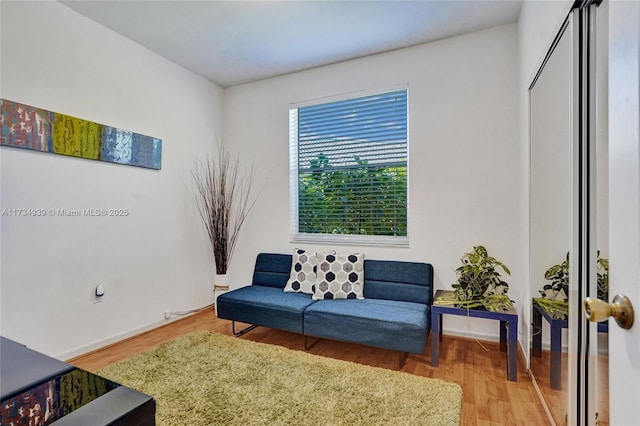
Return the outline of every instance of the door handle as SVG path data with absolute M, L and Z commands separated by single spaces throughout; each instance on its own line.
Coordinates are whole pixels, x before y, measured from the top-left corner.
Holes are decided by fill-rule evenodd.
M 583 303 L 584 311 L 588 320 L 592 322 L 600 322 L 605 320 L 610 317 L 614 318 L 619 326 L 624 329 L 630 329 L 634 321 L 634 309 L 628 297 L 623 295 L 616 295 L 611 304 L 595 298 L 585 298 Z

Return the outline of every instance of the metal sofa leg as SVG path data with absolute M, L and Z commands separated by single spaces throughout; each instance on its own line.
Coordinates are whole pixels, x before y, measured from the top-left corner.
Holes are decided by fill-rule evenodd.
M 234 336 L 240 336 L 256 328 L 258 326 L 256 325 L 251 325 L 237 332 L 236 333 L 235 326 L 235 321 L 232 321 L 232 332 Z

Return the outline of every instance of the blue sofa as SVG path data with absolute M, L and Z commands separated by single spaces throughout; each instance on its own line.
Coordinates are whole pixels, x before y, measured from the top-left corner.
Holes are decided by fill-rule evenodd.
M 241 335 L 259 325 L 298 333 L 309 336 L 350 342 L 400 351 L 400 367 L 409 353 L 423 354 L 430 329 L 430 309 L 433 302 L 433 266 L 426 263 L 373 260 L 364 260 L 364 299 L 320 300 L 314 301 L 309 294 L 283 291 L 290 274 L 292 256 L 285 254 L 262 253 L 257 256 L 253 277 L 252 285 L 230 291 L 218 297 L 216 310 L 219 318 L 231 320 L 234 334 Z M 236 332 L 235 321 L 250 324 L 246 329 Z

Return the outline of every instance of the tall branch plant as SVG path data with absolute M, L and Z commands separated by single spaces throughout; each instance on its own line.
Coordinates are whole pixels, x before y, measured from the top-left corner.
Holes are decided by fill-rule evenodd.
M 263 189 L 264 185 L 255 193 L 254 189 L 257 168 L 254 160 L 244 174 L 241 169 L 240 160 L 237 156 L 232 159 L 230 154 L 219 140 L 218 145 L 217 156 L 196 157 L 191 171 L 191 175 L 195 186 L 194 198 L 204 225 L 208 234 L 216 266 L 216 273 L 220 275 L 226 274 L 234 251 L 241 228 Z

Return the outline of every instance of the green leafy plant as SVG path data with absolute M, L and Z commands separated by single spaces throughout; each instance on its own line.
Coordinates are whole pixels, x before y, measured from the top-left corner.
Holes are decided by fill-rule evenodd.
M 356 156 L 347 164 L 333 165 L 327 155 L 321 153 L 309 162 L 309 167 L 299 170 L 299 232 L 305 233 L 407 236 L 407 171 L 406 166 L 381 165 L 371 164 L 366 160 Z
M 502 279 L 499 267 L 505 273 L 510 275 L 510 270 L 506 265 L 490 255 L 484 246 L 481 245 L 473 247 L 473 251 L 464 254 L 461 259 L 462 265 L 455 270 L 458 278 L 457 283 L 453 284 L 454 294 L 457 301 L 462 302 L 482 301 L 490 296 L 495 296 L 506 295 L 508 288 L 508 284 Z
M 597 265 L 597 298 L 601 300 L 608 301 L 609 297 L 608 285 L 609 269 L 609 260 L 605 258 L 600 258 L 600 253 L 598 250 Z
M 535 300 L 551 314 L 556 314 L 563 316 L 568 314 L 569 278 L 569 253 L 567 252 L 566 258 L 562 263 L 551 266 L 545 273 L 545 279 L 552 282 L 543 286 L 543 290 L 538 291 L 543 296 Z M 600 251 L 597 251 L 597 298 L 603 300 L 608 301 L 608 280 L 609 260 L 605 258 L 600 257 Z
M 541 295 L 546 298 L 552 300 L 561 300 L 565 302 L 568 302 L 569 270 L 569 254 L 567 251 L 566 258 L 562 263 L 551 266 L 545 273 L 544 278 L 552 282 L 548 284 L 545 284 L 540 292 Z
M 542 297 L 536 299 L 537 303 L 553 316 L 559 318 L 565 318 L 568 313 L 569 277 L 569 252 L 567 252 L 565 260 L 558 264 L 552 266 L 545 271 L 544 278 L 551 282 L 544 285 L 542 290 L 539 291 Z

